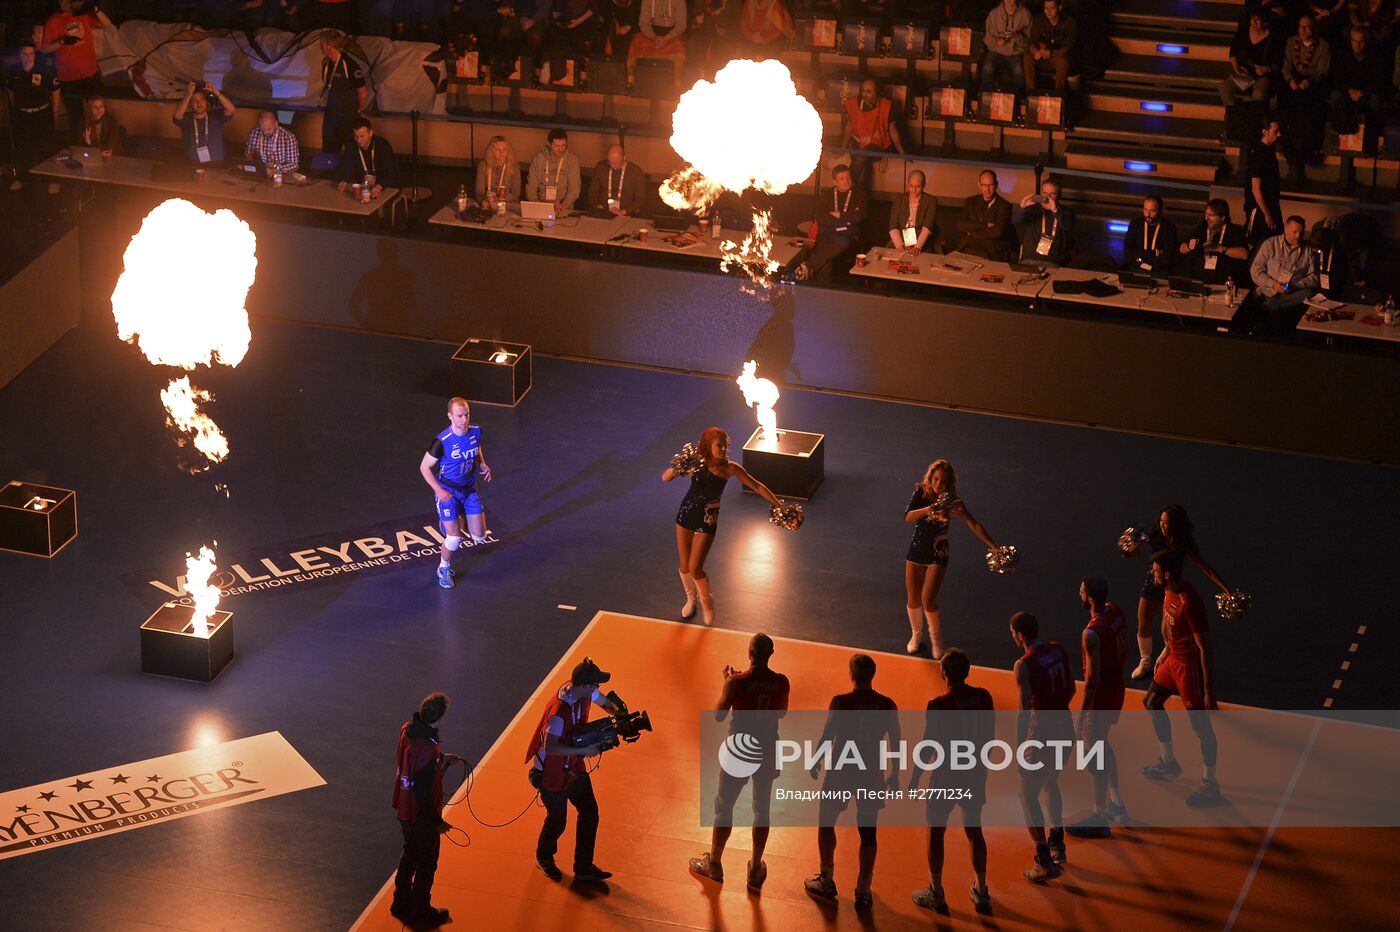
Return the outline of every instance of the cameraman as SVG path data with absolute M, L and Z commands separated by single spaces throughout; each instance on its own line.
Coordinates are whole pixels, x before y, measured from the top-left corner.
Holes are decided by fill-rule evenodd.
M 430 906 L 430 894 L 439 856 L 440 836 L 452 828 L 442 817 L 443 799 L 443 768 L 458 757 L 444 754 L 439 749 L 438 727 L 449 706 L 449 697 L 436 691 L 423 700 L 417 713 L 402 726 L 396 752 L 396 776 L 393 799 L 403 834 L 403 849 L 395 880 L 395 888 L 390 909 L 391 915 L 414 927 L 435 927 L 449 920 L 448 910 Z
M 574 731 L 587 722 L 591 705 L 596 704 L 612 715 L 622 710 L 599 692 L 599 687 L 610 679 L 589 657 L 573 668 L 571 679 L 547 705 L 533 736 L 525 760 L 530 763 L 529 781 L 539 792 L 547 814 L 538 839 L 536 855 L 536 866 L 551 880 L 560 880 L 563 876 L 554 859 L 558 840 L 566 828 L 567 804 L 571 803 L 577 811 L 574 875 L 576 881 L 604 881 L 612 875 L 593 863 L 599 813 L 585 758 L 601 753 L 597 741 L 580 747 L 570 747 L 567 740 Z

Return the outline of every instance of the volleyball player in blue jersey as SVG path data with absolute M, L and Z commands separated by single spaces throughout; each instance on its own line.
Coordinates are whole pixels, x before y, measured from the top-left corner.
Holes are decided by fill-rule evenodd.
M 475 487 L 477 472 L 489 483 L 492 476 L 481 445 L 481 428 L 470 424 L 470 409 L 466 398 L 452 397 L 448 407 L 449 426 L 437 435 L 422 459 L 419 471 L 433 490 L 444 537 L 437 575 L 439 586 L 452 589 L 455 574 L 450 567 L 451 556 L 462 544 L 462 519 L 474 543 L 485 542 L 487 533 L 483 507 Z

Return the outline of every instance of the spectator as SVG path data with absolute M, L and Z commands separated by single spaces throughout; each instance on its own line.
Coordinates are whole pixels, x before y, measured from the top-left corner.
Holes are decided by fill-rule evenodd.
M 1206 205 L 1203 221 L 1196 227 L 1187 241 L 1179 246 L 1179 253 L 1185 257 L 1187 275 L 1210 284 L 1224 284 L 1227 279 L 1246 284 L 1248 249 L 1244 229 L 1230 220 L 1229 204 L 1223 199 L 1213 197 Z
M 858 241 L 869 201 L 865 192 L 854 188 L 852 174 L 848 165 L 841 163 L 832 168 L 831 208 L 820 212 L 809 227 L 806 245 L 794 260 L 797 278 L 826 282 L 830 281 L 835 261 L 853 248 Z
M 1141 216 L 1130 221 L 1124 239 L 1124 255 L 1123 268 L 1127 270 L 1162 275 L 1168 272 L 1178 256 L 1178 234 L 1175 224 L 1164 216 L 1164 205 L 1160 196 L 1153 194 L 1143 199 Z
M 1075 216 L 1072 209 L 1060 203 L 1061 187 L 1057 180 L 1047 177 L 1042 181 L 1040 195 L 1028 194 L 1021 201 L 1014 220 L 1021 232 L 1019 257 L 1021 261 L 1049 266 L 1062 266 L 1068 264 L 1074 252 L 1074 236 Z
M 1372 43 L 1380 50 L 1386 49 L 1392 41 L 1397 11 L 1393 0 L 1348 0 L 1348 16 L 1352 26 L 1362 28 L 1367 32 Z
M 998 195 L 998 180 L 995 171 L 985 170 L 979 175 L 978 185 L 981 194 L 969 196 L 964 202 L 957 223 L 958 230 L 962 235 L 958 250 L 968 254 L 998 261 L 1009 261 L 1014 247 L 1014 233 L 1011 227 L 1012 208 L 1010 203 Z
M 1044 0 L 1043 10 L 1033 18 L 1029 32 L 1028 47 L 1024 55 L 1024 67 L 1027 86 L 1033 86 L 1038 72 L 1052 73 L 1054 90 L 1064 91 L 1073 68 L 1078 29 L 1075 18 L 1061 10 L 1059 0 Z
M 876 79 L 866 77 L 861 83 L 859 94 L 843 101 L 843 119 L 842 138 L 846 147 L 887 153 L 892 151 L 904 153 L 897 129 L 892 120 L 893 100 L 880 94 Z M 856 155 L 851 158 L 852 179 L 858 187 L 867 188 L 872 166 L 876 158 Z
M 937 229 L 936 216 L 938 208 L 937 198 L 924 194 L 926 177 L 924 172 L 916 169 L 910 172 L 907 182 L 907 192 L 894 198 L 891 207 L 889 226 L 889 239 L 894 249 L 906 251 L 915 255 L 931 249 L 931 244 L 937 241 Z
M 385 187 L 398 187 L 398 180 L 396 156 L 387 140 L 373 133 L 371 121 L 362 117 L 355 122 L 352 131 L 352 139 L 341 155 L 339 169 L 341 179 L 337 189 L 344 192 L 353 184 L 364 183 L 369 185 L 372 198 L 378 198 Z
M 1281 230 L 1280 181 L 1276 144 L 1280 138 L 1280 128 L 1278 118 L 1269 117 L 1258 136 L 1245 147 L 1242 161 L 1244 218 L 1247 242 L 1256 245 L 1267 237 L 1275 235 Z
M 1303 239 L 1305 223 L 1301 216 L 1289 216 L 1281 234 L 1271 237 L 1262 243 L 1249 266 L 1265 328 L 1283 332 L 1296 326 L 1304 304 L 1316 291 L 1319 281 L 1314 252 Z
M 1289 161 L 1294 185 L 1301 186 L 1305 181 L 1305 165 L 1314 162 L 1320 157 L 1325 119 L 1326 84 L 1331 58 L 1329 42 L 1316 34 L 1316 19 L 1308 13 L 1299 18 L 1297 34 L 1288 40 L 1285 50 L 1282 74 L 1283 82 L 1279 96 L 1278 113 L 1286 128 L 1283 149 Z
M 742 0 L 693 0 L 691 8 L 691 27 L 688 33 L 687 54 L 691 66 L 707 78 L 731 59 L 737 56 L 734 51 Z
M 358 24 L 358 12 L 356 0 L 316 0 L 315 5 L 316 24 L 318 27 L 337 30 L 348 35 L 356 33 Z
M 603 47 L 605 53 L 627 59 L 630 45 L 638 30 L 638 21 L 640 0 L 600 0 L 604 34 Z
M 258 123 L 250 132 L 245 144 L 245 158 L 258 160 L 264 163 L 269 175 L 280 172 L 291 173 L 299 168 L 299 143 L 294 134 L 279 124 L 274 110 L 263 110 L 259 112 Z
M 1333 56 L 1331 72 L 1332 86 L 1329 103 L 1333 121 L 1339 132 L 1354 132 L 1361 123 L 1374 127 L 1374 117 L 1379 113 L 1386 82 L 1385 69 L 1388 63 L 1383 61 L 1380 54 L 1371 47 L 1366 29 L 1352 26 L 1349 45 Z
M 501 17 L 501 27 L 498 33 L 494 60 L 507 76 L 513 71 L 513 63 L 520 57 L 527 55 L 536 60 L 547 36 L 552 13 L 553 0 L 503 0 L 496 10 Z M 526 63 L 522 62 L 522 79 L 528 70 L 534 70 L 534 62 L 527 70 Z
M 739 25 L 740 36 L 749 47 L 752 57 L 765 58 L 777 53 L 782 40 L 792 38 L 794 34 L 793 20 L 782 0 L 743 0 Z
M 1256 10 L 1248 15 L 1238 28 L 1229 50 L 1231 73 L 1220 84 L 1220 96 L 1225 106 L 1232 107 L 1244 101 L 1266 101 L 1274 95 L 1274 85 L 1283 59 L 1283 44 L 1272 34 L 1266 13 Z
M 205 81 L 202 88 L 194 82 L 189 82 L 186 94 L 174 111 L 171 121 L 181 129 L 185 159 L 198 164 L 222 164 L 226 158 L 223 129 L 237 110 L 231 101 L 209 82 Z M 211 110 L 211 103 L 218 103 L 220 110 Z
M 1020 89 L 1026 85 L 1024 55 L 1028 47 L 1031 18 L 1030 13 L 1016 0 L 1002 0 L 986 17 L 984 31 L 985 57 L 982 64 L 985 73 L 979 77 L 982 89 L 1004 88 L 1000 76 L 1009 72 L 1011 89 Z
M 1307 10 L 1315 19 L 1316 31 L 1319 36 L 1327 39 L 1330 45 L 1335 48 L 1345 39 L 1346 30 L 1349 29 L 1348 0 L 1307 0 Z
M 635 63 L 638 58 L 658 58 L 671 60 L 674 64 L 676 75 L 680 74 L 685 62 L 685 46 L 683 38 L 689 14 L 686 5 L 686 0 L 639 0 L 638 35 L 633 38 L 628 51 L 628 77 L 633 80 Z
M 515 205 L 520 200 L 521 176 L 519 165 L 512 147 L 504 136 L 497 135 L 488 142 L 484 157 L 477 167 L 474 187 L 476 200 L 489 210 L 496 211 L 498 202 Z
M 37 58 L 35 45 L 27 40 L 20 45 L 20 70 L 6 77 L 15 149 L 15 177 L 10 190 L 19 191 L 27 181 L 29 169 L 52 153 L 54 146 L 55 117 L 60 95 L 58 79 L 39 70 L 36 65 Z
M 59 0 L 59 10 L 46 18 L 37 51 L 56 55 L 58 80 L 64 109 L 70 125 L 70 136 L 76 136 L 82 131 L 85 121 L 83 103 L 86 98 L 101 93 L 102 85 L 96 54 L 93 31 L 114 26 L 106 13 L 94 7 L 92 12 L 73 13 L 73 0 Z
M 548 83 L 562 82 L 567 76 L 567 59 L 572 58 L 578 61 L 590 54 L 598 35 L 596 12 L 597 0 L 555 0 L 551 16 L 551 21 L 544 44 L 543 54 L 549 70 Z
M 96 94 L 85 102 L 86 118 L 84 128 L 75 141 L 82 145 L 99 147 L 104 157 L 110 157 L 121 149 L 124 143 L 124 132 L 116 119 L 108 112 L 105 98 Z
M 448 40 L 456 56 L 460 56 L 474 48 L 478 53 L 480 66 L 485 67 L 490 65 L 502 24 L 501 17 L 497 10 L 497 0 L 452 0 L 448 8 L 446 25 Z
M 323 118 L 321 147 L 323 152 L 340 152 L 348 145 L 355 122 L 363 117 L 368 104 L 368 92 L 361 66 L 342 51 L 345 36 L 323 32 L 320 41 L 323 58 L 321 69 L 325 107 Z
M 643 169 L 627 161 L 623 146 L 616 144 L 608 148 L 607 158 L 596 165 L 591 178 L 588 203 L 592 211 L 604 217 L 635 216 L 642 211 L 645 199 L 645 173 Z
M 546 145 L 533 156 L 530 163 L 525 198 L 532 201 L 553 203 L 557 211 L 572 210 L 581 193 L 581 180 L 580 167 L 577 157 L 568 150 L 568 136 L 564 130 L 556 128 L 548 132 Z

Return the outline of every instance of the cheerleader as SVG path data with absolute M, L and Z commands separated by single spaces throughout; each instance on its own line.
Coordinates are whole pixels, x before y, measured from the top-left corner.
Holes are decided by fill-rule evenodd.
M 916 526 L 906 557 L 906 573 L 907 613 L 912 635 L 905 649 L 910 654 L 916 654 L 924 643 L 924 624 L 920 617 L 921 609 L 926 621 L 933 659 L 940 659 L 943 652 L 940 611 L 937 599 L 947 568 L 950 521 L 960 517 L 988 548 L 995 549 L 997 545 L 985 528 L 972 516 L 957 494 L 955 471 L 947 460 L 939 459 L 930 464 L 922 480 L 916 485 L 906 510 L 905 521 Z
M 690 486 L 680 506 L 675 520 L 680 579 L 687 597 L 680 615 L 685 620 L 694 617 L 698 602 L 706 626 L 714 623 L 714 607 L 704 563 L 714 539 L 722 494 L 729 478 L 735 477 L 771 504 L 779 507 L 783 503 L 762 483 L 755 479 L 739 464 L 728 459 L 729 435 L 720 427 L 708 427 L 696 445 L 705 463 L 692 477 Z M 669 467 L 661 474 L 661 481 L 669 482 L 678 476 L 673 468 Z
M 1160 513 L 1158 521 L 1147 534 L 1147 543 L 1152 553 L 1165 550 L 1190 558 L 1214 584 L 1227 593 L 1231 591 L 1223 579 L 1200 555 L 1194 537 L 1194 527 L 1183 506 L 1176 504 L 1166 506 Z M 1137 641 L 1140 653 L 1140 662 L 1130 675 L 1135 680 L 1148 676 L 1154 667 L 1153 632 L 1158 626 L 1164 599 L 1164 589 L 1154 582 L 1151 563 L 1149 562 L 1146 578 L 1140 591 L 1138 611 Z

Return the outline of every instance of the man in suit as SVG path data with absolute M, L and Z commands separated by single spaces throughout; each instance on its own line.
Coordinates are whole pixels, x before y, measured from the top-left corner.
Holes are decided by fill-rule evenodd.
M 1013 257 L 1015 248 L 1014 233 L 1011 226 L 1012 208 L 1010 203 L 998 195 L 998 179 L 995 171 L 985 170 L 978 176 L 980 193 L 965 200 L 956 225 L 961 236 L 958 251 L 992 260 L 1008 261 Z

